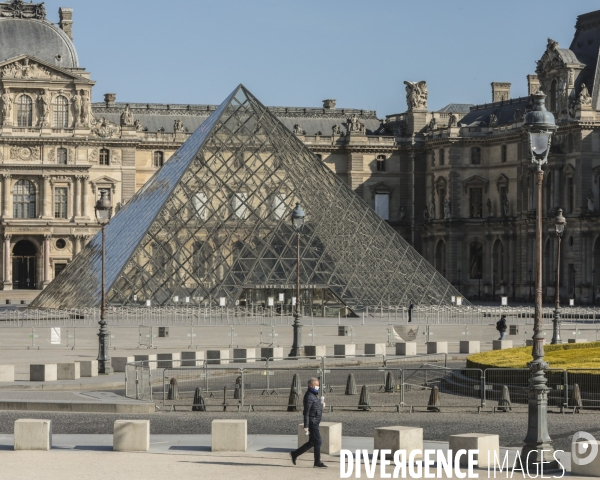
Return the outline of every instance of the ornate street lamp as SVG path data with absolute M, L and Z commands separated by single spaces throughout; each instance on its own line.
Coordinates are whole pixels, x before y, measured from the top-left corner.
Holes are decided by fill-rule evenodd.
M 292 212 L 292 225 L 297 234 L 297 281 L 296 304 L 296 308 L 294 313 L 293 334 L 293 344 L 288 357 L 297 357 L 302 356 L 301 325 L 300 321 L 301 315 L 301 310 L 300 267 L 300 236 L 305 223 L 305 213 L 299 201 Z
M 97 221 L 101 225 L 102 237 L 101 296 L 101 315 L 99 325 L 100 325 L 99 334 L 98 373 L 103 374 L 110 374 L 114 372 L 110 362 L 108 347 L 108 343 L 109 333 L 107 328 L 106 317 L 105 282 L 105 227 L 111 219 L 112 213 L 112 205 L 107 191 L 101 190 L 101 196 L 95 206 L 95 213 Z
M 516 272 L 514 268 L 512 271 L 512 290 L 513 296 L 512 294 L 513 300 L 514 303 L 516 300 L 516 289 L 515 276 Z
M 529 301 L 531 304 L 532 298 L 531 288 L 532 286 L 532 278 L 531 280 L 532 275 L 532 271 L 531 267 L 528 271 L 529 282 Z
M 533 100 L 533 109 L 526 114 L 523 127 L 527 130 L 527 134 L 532 157 L 532 162 L 537 168 L 537 207 L 536 230 L 536 258 L 534 331 L 532 353 L 533 359 L 528 365 L 531 372 L 530 385 L 528 396 L 528 430 L 521 453 L 521 458 L 526 458 L 529 464 L 540 466 L 544 460 L 545 455 L 546 462 L 553 458 L 552 440 L 549 435 L 547 425 L 547 400 L 548 390 L 545 371 L 549 366 L 544 360 L 542 304 L 542 195 L 543 172 L 542 166 L 547 163 L 548 155 L 550 150 L 552 134 L 557 128 L 553 114 L 547 111 L 544 103 L 546 96 L 541 90 L 531 96 Z
M 562 214 L 563 210 L 559 208 L 558 214 L 555 218 L 554 224 L 558 242 L 557 256 L 556 279 L 555 306 L 553 322 L 553 336 L 550 344 L 561 344 L 562 340 L 560 336 L 560 327 L 561 323 L 560 310 L 560 259 L 561 239 L 567 222 Z

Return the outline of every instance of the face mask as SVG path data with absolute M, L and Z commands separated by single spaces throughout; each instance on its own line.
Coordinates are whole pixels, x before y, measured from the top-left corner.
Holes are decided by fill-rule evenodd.
M 317 385 L 318 386 L 315 386 L 312 388 L 318 392 L 319 390 L 319 386 Z

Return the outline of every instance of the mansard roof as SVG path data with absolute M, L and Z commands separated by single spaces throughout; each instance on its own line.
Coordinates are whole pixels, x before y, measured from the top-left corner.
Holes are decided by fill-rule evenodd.
M 289 130 L 293 131 L 296 124 L 304 131 L 306 135 L 316 135 L 319 131 L 323 135 L 331 135 L 333 126 L 338 125 L 343 132 L 347 119 L 353 115 L 357 115 L 361 123 L 365 124 L 367 134 L 374 134 L 379 131 L 381 125 L 375 111 L 371 110 L 332 108 L 294 107 L 267 107 Z M 185 127 L 189 132 L 196 130 L 218 106 L 214 105 L 153 104 L 131 103 L 129 105 L 135 119 L 141 121 L 143 128 L 151 132 L 156 132 L 162 129 L 167 133 L 174 133 L 174 123 L 176 119 L 182 120 Z M 120 116 L 127 104 L 122 102 L 114 103 L 97 102 L 92 104 L 93 113 L 97 117 L 103 117 L 118 125 L 120 121 Z
M 473 127 L 482 126 L 490 126 L 491 115 L 495 115 L 497 121 L 494 126 L 508 125 L 514 123 L 516 118 L 525 113 L 530 101 L 529 96 L 525 96 L 487 104 L 476 105 L 472 106 L 469 113 L 460 120 L 459 126 L 469 126 Z
M 473 105 L 474 104 L 458 103 L 451 103 L 436 112 L 441 113 L 468 113 Z

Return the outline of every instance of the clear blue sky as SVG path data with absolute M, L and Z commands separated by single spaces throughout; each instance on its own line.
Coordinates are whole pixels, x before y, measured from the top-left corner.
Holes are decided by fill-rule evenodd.
M 324 98 L 335 98 L 339 107 L 376 109 L 380 116 L 406 110 L 403 81 L 427 80 L 430 108 L 437 109 L 451 102 L 480 103 L 491 101 L 491 81 L 512 82 L 512 96 L 526 95 L 526 75 L 535 71 L 535 62 L 543 54 L 548 36 L 567 48 L 571 41 L 577 15 L 599 9 L 600 2 L 568 0 L 505 0 L 501 2 L 482 1 L 320 0 L 45 0 L 49 19 L 58 23 L 58 6 L 74 7 L 74 38 L 81 65 L 87 68 L 96 82 L 94 101 L 101 101 L 105 92 L 117 92 L 117 101 L 171 103 L 220 103 L 238 83 L 244 83 L 265 105 L 320 106 Z

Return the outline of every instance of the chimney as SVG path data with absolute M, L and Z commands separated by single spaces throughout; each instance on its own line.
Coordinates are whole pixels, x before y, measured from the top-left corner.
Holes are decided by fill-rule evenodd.
M 537 93 L 540 89 L 540 84 L 539 80 L 538 75 L 532 74 L 528 75 L 527 74 L 528 90 L 528 94 L 531 95 Z
M 72 26 L 73 22 L 72 19 L 73 9 L 68 7 L 59 7 L 59 26 L 66 34 L 73 41 L 72 30 Z
M 492 92 L 492 102 L 497 102 L 511 99 L 510 98 L 510 91 L 511 83 L 501 82 L 491 82 Z
M 327 100 L 323 100 L 323 108 L 328 109 L 334 109 L 336 105 L 336 100 L 334 99 L 325 99 Z
M 106 104 L 106 106 L 108 106 L 116 101 L 116 94 L 114 93 L 107 93 L 105 94 L 104 95 L 104 100 Z

